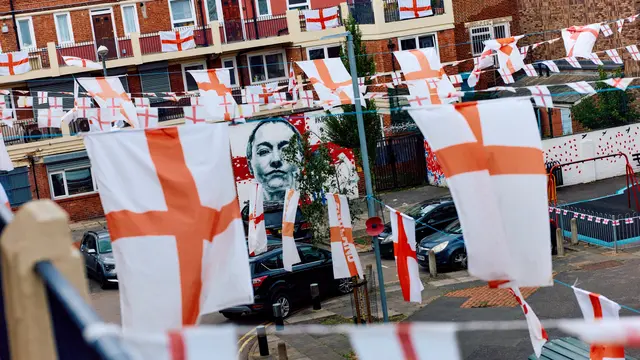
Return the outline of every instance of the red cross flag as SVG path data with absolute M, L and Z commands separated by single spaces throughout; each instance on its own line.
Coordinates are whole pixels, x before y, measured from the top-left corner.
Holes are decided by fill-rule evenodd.
M 609 25 L 605 23 L 604 23 L 600 25 L 600 30 L 606 38 L 607 37 L 612 36 L 613 32 Z
M 424 105 L 431 104 L 431 98 L 432 97 L 428 96 L 423 97 L 419 95 L 416 95 L 412 96 L 408 96 L 407 99 L 410 106 L 415 107 L 420 107 Z
M 519 51 L 516 42 L 524 36 L 513 37 L 484 41 L 485 49 L 489 49 L 496 51 L 500 68 L 504 71 L 505 74 L 512 74 L 518 71 L 524 67 L 524 63 L 522 55 Z
M 87 118 L 89 122 L 90 128 L 90 132 L 99 132 L 110 131 L 115 128 L 111 124 L 121 119 L 118 117 L 114 116 L 112 112 L 108 109 L 98 108 L 95 108 L 87 110 Z
M 523 59 L 526 59 L 530 46 L 524 46 L 519 49 Z
M 532 77 L 536 77 L 539 75 L 532 64 L 525 64 L 523 68 L 524 69 L 527 76 Z
M 19 108 L 30 107 L 34 106 L 33 105 L 33 98 L 30 96 L 20 96 L 19 95 L 17 104 Z
M 407 109 L 430 145 L 447 179 L 461 221 L 468 257 L 468 266 L 470 274 L 486 281 L 510 281 L 521 286 L 552 286 L 550 235 L 548 228 L 548 208 L 546 186 L 546 172 L 544 166 L 542 147 L 534 111 L 529 99 L 521 98 L 462 103 L 451 105 L 429 106 L 419 109 L 411 108 Z M 528 211 L 522 214 L 523 204 Z M 487 227 L 488 222 L 496 226 Z
M 12 109 L 2 109 L 1 114 L 0 122 L 5 125 L 11 128 L 13 127 L 14 117 L 14 110 Z
M 421 293 L 424 288 L 419 275 L 419 266 L 417 260 L 416 254 L 415 223 L 414 219 L 389 207 L 393 242 L 394 242 L 394 251 L 399 281 L 404 300 L 407 302 L 421 303 Z
M 470 75 L 467 80 L 467 84 L 471 87 L 475 87 L 479 79 L 482 69 L 485 69 L 494 66 L 494 57 L 493 50 L 485 48 L 479 57 L 474 57 L 474 67 Z
M 554 61 L 550 60 L 546 61 L 542 61 L 542 65 L 543 63 L 549 70 L 550 71 L 555 73 L 559 73 L 560 71 L 557 65 Z
M 74 101 L 75 109 L 77 118 L 88 118 L 87 111 L 92 108 L 92 102 L 91 98 L 88 98 L 84 97 L 82 98 L 75 98 Z
M 303 106 L 310 108 L 314 106 L 314 95 L 312 90 L 306 90 L 300 89 L 299 92 L 299 100 L 303 102 Z
M 594 64 L 599 65 L 603 65 L 603 63 L 600 59 L 597 53 L 593 53 L 591 54 L 590 54 L 589 58 Z
M 619 89 L 625 91 L 634 79 L 635 78 L 613 78 L 601 81 L 611 86 Z
M 456 99 L 449 98 L 449 94 L 457 92 L 445 74 L 441 79 L 436 78 L 424 80 L 412 80 L 407 82 L 409 91 L 412 96 L 424 97 L 429 96 L 428 102 L 432 104 L 439 104 L 456 102 Z
M 216 121 L 230 121 L 235 117 L 236 103 L 231 93 L 230 76 L 230 72 L 228 68 L 222 68 L 224 69 L 192 70 L 189 71 L 194 78 L 198 86 L 200 92 L 200 96 L 206 111 L 207 118 Z
M 185 125 L 193 125 L 198 124 L 205 123 L 207 119 L 206 116 L 206 111 L 204 107 L 200 106 L 195 106 L 187 106 L 183 107 L 183 109 L 185 120 Z
M 247 91 L 245 96 L 246 98 L 246 105 L 247 105 L 252 108 L 251 109 L 252 113 L 259 112 L 260 102 L 259 96 L 255 94 L 252 94 Z M 298 90 L 301 92 L 304 90 L 300 89 Z
M 622 64 L 623 62 L 616 49 L 608 49 L 610 50 L 605 50 L 605 52 L 610 58 L 614 63 L 618 64 Z
M 530 337 L 536 356 L 539 358 L 541 354 L 543 346 L 548 340 L 548 336 L 545 330 L 542 326 L 538 318 L 533 310 L 524 299 L 518 287 L 513 287 L 508 291 L 513 295 L 523 311 L 527 322 Z
M 132 128 L 139 128 L 135 106 L 125 91 L 119 77 L 97 77 L 95 78 L 83 78 L 77 79 L 78 82 L 96 102 L 100 108 L 112 108 L 113 111 L 120 112 L 124 119 Z M 113 106 L 117 103 L 117 111 Z
M 225 308 L 254 302 L 247 250 L 233 176 L 229 143 L 228 126 L 224 124 L 201 125 L 112 132 L 85 136 L 85 144 L 95 174 L 110 234 L 118 272 L 122 310 L 122 323 L 124 328 L 162 331 L 195 324 L 200 315 L 218 311 Z M 127 181 L 123 173 L 140 181 Z M 216 185 L 211 187 L 211 179 L 216 179 Z
M 569 83 L 565 84 L 570 87 L 575 91 L 581 94 L 594 94 L 597 92 L 596 91 L 590 84 L 585 81 L 579 81 L 581 82 Z
M 621 33 L 623 29 L 624 23 L 624 19 L 619 19 L 616 21 L 617 29 L 618 33 Z
M 581 65 L 578 60 L 574 57 L 566 57 L 565 60 L 574 68 L 582 68 Z
M 274 95 L 278 90 L 278 83 L 276 82 L 269 83 L 260 85 L 247 86 L 245 89 L 247 96 L 252 95 L 254 96 L 254 99 L 257 99 L 259 104 L 262 105 L 271 103 L 275 103 Z M 249 101 L 249 99 L 246 100 Z
M 49 97 L 48 100 L 49 108 L 54 109 L 58 109 L 63 110 L 63 98 L 61 97 Z
M 512 73 L 509 73 L 508 70 L 500 69 L 498 69 L 498 73 L 499 73 L 505 85 L 506 84 L 511 84 L 515 82 Z
M 627 18 L 626 20 L 630 23 L 634 22 L 638 17 L 639 15 L 640 17 L 640 14 L 635 14 L 637 15 L 633 15 Z
M 38 104 L 46 104 L 48 101 L 48 92 L 39 91 L 36 93 L 37 95 Z
M 149 98 L 141 97 L 136 97 L 131 99 L 133 100 L 135 106 L 137 107 L 141 107 L 150 106 L 150 100 Z
M 291 61 L 289 69 L 288 83 L 287 90 L 294 100 L 297 100 L 296 95 L 297 97 L 297 92 L 295 91 L 298 85 L 295 75 L 294 68 L 293 69 L 293 64 Z
M 619 304 L 601 295 L 585 291 L 574 286 L 573 289 L 577 300 L 585 320 L 590 322 L 595 321 L 599 321 L 604 319 L 611 320 L 615 320 L 619 319 L 619 312 L 621 308 Z M 624 346 L 606 345 L 599 345 L 592 342 L 590 350 L 590 359 L 596 360 L 625 360 Z
M 64 113 L 61 109 L 54 109 L 48 108 L 50 109 L 40 109 L 37 111 L 38 115 L 38 128 L 60 128 L 61 124 L 61 119 Z
M 307 31 L 315 31 L 338 27 L 339 25 L 339 19 L 338 6 L 333 6 L 335 7 L 323 8 L 315 10 L 304 10 L 303 13 L 305 18 Z
M 263 188 L 261 184 L 257 182 L 254 182 L 252 191 L 250 192 L 249 203 L 249 214 L 248 237 L 248 246 L 250 255 L 253 256 L 266 252 L 267 248 L 267 239 L 265 227 L 263 202 L 264 200 Z
M 537 106 L 541 107 L 552 108 L 553 106 L 553 102 L 552 97 L 550 91 L 547 86 L 539 85 L 541 86 L 537 86 L 525 87 L 530 91 L 535 102 Z
M 398 3 L 400 20 L 418 18 L 433 15 L 431 4 L 431 0 L 398 0 Z
M 102 65 L 99 63 L 93 61 L 72 56 L 62 56 L 64 63 L 68 66 L 74 66 L 84 68 L 95 69 L 99 70 L 102 69 Z
M 416 360 L 461 360 L 455 329 L 452 325 L 445 325 L 433 327 L 416 323 L 399 323 L 397 324 L 387 324 L 383 326 L 369 327 L 355 327 L 349 334 L 351 344 L 359 360 L 397 359 Z
M 566 53 L 568 57 L 576 57 L 589 58 L 600 31 L 600 24 L 592 24 L 584 26 L 573 26 L 568 28 L 562 29 L 562 38 L 564 42 Z
M 463 75 L 457 74 L 453 75 L 451 75 L 450 74 L 449 79 L 454 86 L 456 86 L 461 85 L 463 81 L 462 76 Z
M 168 52 L 181 51 L 191 49 L 196 47 L 193 30 L 194 29 L 190 27 L 172 31 L 160 31 L 159 33 L 161 44 L 161 52 Z
M 328 59 L 322 59 L 297 62 L 298 66 L 304 71 L 314 88 L 320 100 L 337 105 L 354 104 L 355 102 L 354 91 L 351 78 L 340 58 L 330 58 Z M 361 93 L 357 96 L 363 101 Z
M 149 106 L 143 107 L 137 107 L 136 109 L 139 123 L 141 127 L 146 129 L 149 128 L 154 128 L 158 127 L 159 116 L 158 113 L 158 108 L 153 108 Z
M 293 265 L 301 262 L 294 237 L 294 225 L 297 212 L 298 203 L 300 194 L 297 190 L 292 189 L 288 189 L 285 195 L 283 213 L 282 238 L 283 260 L 283 265 L 284 269 L 291 272 Z
M 10 171 L 14 170 L 14 167 L 9 155 L 1 132 L 0 133 L 0 170 L 3 171 Z
M 434 78 L 442 78 L 442 76 L 446 74 L 443 69 L 439 56 L 434 48 L 428 48 L 427 49 L 423 49 L 403 51 L 397 51 L 393 53 L 401 67 L 406 81 L 419 80 Z
M 636 45 L 629 45 L 631 46 L 626 46 L 626 49 L 635 61 L 636 61 L 640 60 L 640 53 Z
M 25 73 L 31 70 L 31 68 L 27 51 L 19 51 L 21 52 L 4 53 L 0 53 L 0 76 L 17 75 Z
M 326 196 L 329 220 L 331 245 L 334 279 L 350 278 L 357 276 L 362 280 L 363 274 L 361 263 L 353 239 L 352 226 L 347 197 L 343 195 L 328 193 Z

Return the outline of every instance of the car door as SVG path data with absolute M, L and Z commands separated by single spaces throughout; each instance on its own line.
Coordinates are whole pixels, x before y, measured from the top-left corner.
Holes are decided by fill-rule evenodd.
M 80 251 L 83 257 L 83 258 L 85 265 L 86 270 L 90 270 L 89 265 L 89 255 L 87 254 L 88 242 L 90 236 L 89 234 L 85 234 L 81 242 Z
M 298 275 L 301 283 L 303 292 L 301 297 L 310 297 L 310 285 L 314 283 L 318 284 L 321 293 L 326 293 L 329 288 L 330 282 L 328 279 L 333 278 L 332 267 L 323 251 L 316 247 L 308 245 L 310 246 L 301 246 L 298 248 L 301 260 L 302 260 L 301 264 L 297 265 L 299 273 Z
M 453 203 L 447 204 L 437 207 L 420 219 L 421 225 L 416 224 L 416 240 L 419 241 L 425 237 L 439 230 L 442 230 L 457 218 L 457 214 L 455 206 Z
M 98 259 L 97 251 L 97 247 L 96 238 L 93 234 L 88 234 L 87 236 L 86 259 L 87 259 L 86 263 L 89 270 L 95 273 L 97 266 L 97 257 Z M 89 250 L 93 250 L 92 249 L 96 252 L 92 253 L 89 253 Z

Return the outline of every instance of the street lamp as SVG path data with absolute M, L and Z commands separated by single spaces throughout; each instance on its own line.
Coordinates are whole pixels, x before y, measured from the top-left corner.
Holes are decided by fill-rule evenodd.
M 102 45 L 98 48 L 97 52 L 98 56 L 102 63 L 104 77 L 107 77 L 106 61 L 106 57 L 108 53 L 109 49 L 106 46 Z
M 390 101 L 390 112 L 391 118 L 392 123 L 395 123 L 393 113 L 396 108 L 398 96 L 398 90 L 397 86 L 398 85 L 394 86 L 394 96 Z M 392 39 L 389 39 L 388 42 L 387 46 L 390 53 L 392 69 L 394 75 L 396 71 L 394 58 L 393 53 L 395 49 L 396 46 Z

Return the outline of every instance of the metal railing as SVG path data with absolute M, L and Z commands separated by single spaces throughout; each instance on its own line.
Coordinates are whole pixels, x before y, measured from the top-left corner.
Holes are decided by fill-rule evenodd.
M 306 20 L 304 14 L 304 10 L 299 10 L 300 23 L 300 27 L 303 32 L 307 31 Z M 338 12 L 337 11 L 338 17 L 338 26 L 343 26 L 343 18 L 341 8 L 340 6 L 337 6 Z M 333 7 L 329 7 L 323 8 L 323 9 L 335 7 L 336 6 L 331 6 Z M 318 9 L 313 9 L 316 10 Z
M 237 20 L 227 20 L 220 23 L 221 40 L 223 44 L 251 40 L 281 36 L 289 34 L 286 14 L 277 15 L 261 16 L 254 21 L 253 19 Z
M 58 58 L 58 62 L 60 66 L 66 66 L 61 56 L 72 56 L 84 59 L 96 61 L 97 59 L 97 54 L 93 40 L 89 42 L 83 42 L 79 43 L 56 45 L 56 51 Z
M 383 0 L 384 8 L 384 12 L 385 22 L 391 22 L 400 21 L 400 17 L 398 0 Z M 435 16 L 444 14 L 444 0 L 431 0 L 432 14 L 431 16 Z
M 32 70 L 49 69 L 50 67 L 48 48 L 43 48 L 41 49 L 35 49 L 29 51 L 29 62 Z
M 0 127 L 3 137 L 5 145 L 13 145 L 39 141 L 62 136 L 60 129 L 54 128 L 38 128 L 37 119 L 25 119 L 21 120 L 17 120 L 13 122 L 13 127 L 9 127 L 3 123 Z
M 117 39 L 118 40 L 118 44 L 119 52 L 118 57 L 121 58 L 133 57 L 133 49 L 131 40 L 129 36 L 125 36 Z
M 161 44 L 159 32 L 153 32 L 155 33 L 140 34 L 140 40 L 141 54 L 161 53 L 161 49 Z M 212 35 L 209 26 L 201 27 L 203 26 L 197 26 L 193 27 L 194 31 L 194 36 L 195 42 L 197 47 L 205 46 L 209 46 L 213 44 L 212 39 Z
M 359 24 L 375 24 L 375 18 L 374 14 L 373 7 L 371 0 L 348 0 L 347 4 L 351 15 L 355 20 Z

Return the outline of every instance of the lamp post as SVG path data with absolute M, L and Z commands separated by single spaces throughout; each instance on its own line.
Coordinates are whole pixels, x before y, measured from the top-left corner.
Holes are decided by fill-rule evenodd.
M 107 55 L 109 50 L 106 46 L 102 45 L 98 48 L 97 52 L 98 56 L 102 63 L 104 77 L 107 77 L 106 58 Z
M 389 102 L 390 108 L 391 122 L 394 123 L 394 119 L 393 112 L 396 107 L 398 95 L 398 91 L 397 86 L 394 86 L 394 96 Z M 396 46 L 392 39 L 388 39 L 388 49 L 390 53 L 391 59 L 392 70 L 395 75 L 396 70 L 394 58 L 393 53 L 395 49 Z

